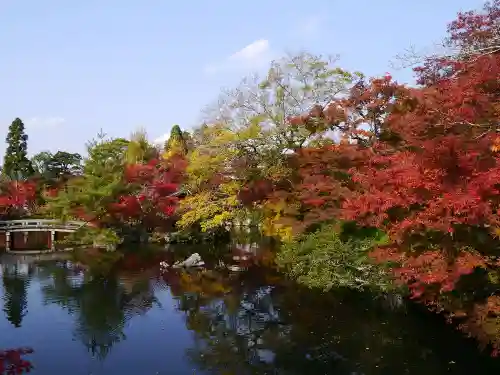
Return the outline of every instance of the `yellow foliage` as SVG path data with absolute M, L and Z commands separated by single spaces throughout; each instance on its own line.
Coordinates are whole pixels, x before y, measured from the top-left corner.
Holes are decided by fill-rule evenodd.
M 273 139 L 268 130 L 264 130 L 261 125 L 263 117 L 255 116 L 244 126 L 240 128 L 232 129 L 220 124 L 211 126 L 204 129 L 204 143 L 200 145 L 188 155 L 188 162 L 186 187 L 192 194 L 182 202 L 180 207 L 181 217 L 178 223 L 179 227 L 186 228 L 199 222 L 203 231 L 213 229 L 233 220 L 243 212 L 238 198 L 238 194 L 248 181 L 256 177 L 265 178 L 279 181 L 289 177 L 292 172 L 290 168 L 285 165 L 283 155 L 274 151 L 272 145 Z M 277 222 L 269 225 L 284 236 L 289 236 L 290 228 L 282 228 Z
M 218 195 L 211 191 L 200 191 L 200 192 L 188 197 L 181 201 L 180 208 L 182 214 L 180 219 L 176 224 L 181 228 L 187 228 L 197 223 L 200 224 L 202 231 L 207 231 L 222 226 L 227 222 L 232 220 L 236 216 L 239 211 L 239 203 L 235 195 Z
M 225 280 L 221 279 L 220 276 L 214 279 L 204 277 L 203 273 L 191 274 L 185 272 L 180 275 L 180 287 L 183 292 L 196 293 L 208 297 L 214 297 L 219 295 L 223 295 L 231 291 L 232 288 L 228 285 L 225 284 Z
M 162 158 L 164 160 L 168 160 L 177 153 L 174 150 L 170 149 L 168 150 L 164 152 L 163 151 Z
M 231 164 L 240 155 L 234 143 L 238 141 L 239 134 L 219 126 L 215 126 L 207 131 L 208 142 L 194 150 L 188 157 L 187 180 L 186 184 L 192 195 L 183 200 L 180 205 L 180 211 L 182 215 L 177 225 L 181 228 L 187 228 L 199 222 L 203 232 L 222 226 L 231 221 L 239 214 L 240 206 L 238 194 L 243 186 L 243 182 L 233 176 L 234 172 L 231 168 Z M 216 176 L 222 176 L 226 180 L 214 185 L 211 180 Z
M 284 212 L 291 208 L 292 210 L 294 206 L 283 200 L 278 200 L 273 202 L 267 202 L 264 206 L 264 210 L 263 231 L 265 235 L 271 236 L 275 236 L 279 237 L 283 241 L 291 241 L 294 237 L 294 233 L 292 227 L 285 224 L 281 222 Z
M 499 238 L 500 238 L 500 228 L 496 227 L 497 228 L 493 228 L 492 233 L 494 237 Z
M 280 223 L 278 221 L 280 217 L 278 215 L 272 218 L 265 218 L 263 222 L 263 233 L 267 236 L 275 236 L 279 238 L 285 242 L 292 241 L 294 237 L 293 231 L 291 227 Z

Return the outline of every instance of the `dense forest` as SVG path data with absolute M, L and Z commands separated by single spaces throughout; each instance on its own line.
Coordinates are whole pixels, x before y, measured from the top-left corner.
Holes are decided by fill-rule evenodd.
M 162 240 L 167 233 L 176 232 L 187 238 L 211 238 L 237 223 L 249 223 L 282 243 L 276 261 L 287 273 L 305 285 L 326 291 L 340 287 L 400 292 L 446 316 L 496 355 L 500 345 L 500 127 L 500 0 L 493 1 L 480 10 L 462 13 L 450 24 L 440 52 L 434 55 L 406 56 L 406 63 L 415 64 L 416 86 L 400 84 L 389 75 L 372 78 L 337 67 L 337 62 L 304 52 L 272 62 L 264 79 L 246 79 L 235 89 L 226 91 L 206 113 L 206 122 L 190 132 L 173 125 L 169 140 L 160 147 L 150 143 L 143 129 L 126 138 L 113 139 L 101 134 L 87 144 L 86 156 L 64 151 L 42 152 L 28 159 L 28 139 L 21 119 L 15 119 L 9 129 L 0 186 L 0 213 L 4 219 L 38 216 L 87 222 L 72 240 L 87 244 L 92 239 L 119 245 L 129 241 Z

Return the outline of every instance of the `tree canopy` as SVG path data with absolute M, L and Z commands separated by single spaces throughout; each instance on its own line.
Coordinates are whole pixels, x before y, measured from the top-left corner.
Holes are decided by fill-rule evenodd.
M 21 119 L 16 118 L 9 127 L 8 133 L 6 138 L 7 146 L 4 158 L 4 162 L 2 170 L 3 175 L 13 178 L 26 178 L 32 176 L 34 170 L 27 156 L 27 148 L 28 136 L 25 132 L 25 126 Z
M 491 346 L 495 355 L 500 348 L 500 156 L 499 120 L 500 114 L 500 0 L 487 3 L 482 10 L 461 13 L 448 27 L 447 54 L 424 56 L 415 70 L 417 85 L 410 86 L 395 81 L 390 74 L 370 78 L 338 67 L 339 60 L 306 53 L 286 56 L 271 63 L 265 76 L 246 78 L 234 90 L 224 90 L 216 102 L 206 110 L 203 124 L 188 133 L 175 124 L 163 148 L 150 145 L 144 130 L 135 133 L 128 139 L 99 137 L 88 145 L 85 158 L 63 152 L 38 154 L 32 161 L 39 176 L 64 182 L 43 194 L 45 214 L 60 219 L 78 218 L 87 221 L 94 235 L 107 236 L 118 242 L 134 233 L 137 237 L 154 232 L 162 235 L 175 230 L 212 233 L 246 222 L 282 242 L 277 262 L 293 277 L 310 287 L 325 290 L 341 287 L 386 291 L 396 288 L 412 298 L 455 319 L 463 330 Z M 27 140 L 21 120 L 13 121 L 7 139 L 10 149 L 3 173 L 9 175 L 16 171 L 25 178 L 32 176 L 32 166 L 26 156 Z M 13 177 L 0 197 L 0 207 L 24 207 L 36 194 L 26 194 L 32 181 Z

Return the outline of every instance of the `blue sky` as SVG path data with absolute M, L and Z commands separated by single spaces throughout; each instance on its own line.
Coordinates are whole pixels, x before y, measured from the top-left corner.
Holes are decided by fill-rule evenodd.
M 188 129 L 199 122 L 201 108 L 217 99 L 221 87 L 235 86 L 244 75 L 263 69 L 270 60 L 284 53 L 305 50 L 315 53 L 340 55 L 339 65 L 371 75 L 393 72 L 389 63 L 395 55 L 411 45 L 424 48 L 440 41 L 445 34 L 447 23 L 455 18 L 456 12 L 481 7 L 484 2 L 476 0 L 377 0 L 342 1 L 332 0 L 262 0 L 246 1 L 212 0 L 208 1 L 138 0 L 0 0 L 0 68 L 1 98 L 0 125 L 2 141 L 12 120 L 18 116 L 25 122 L 29 138 L 29 153 L 33 154 L 42 150 L 83 152 L 85 142 L 95 136 L 101 128 L 111 136 L 126 136 L 139 127 L 145 127 L 151 139 L 163 136 L 175 122 Z M 393 74 L 401 81 L 412 82 L 412 74 L 407 71 L 398 71 Z M 5 146 L 3 141 L 0 145 L 0 155 L 4 154 Z

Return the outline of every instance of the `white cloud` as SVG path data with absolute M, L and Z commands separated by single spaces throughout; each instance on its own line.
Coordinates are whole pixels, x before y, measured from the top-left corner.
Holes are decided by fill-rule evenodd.
M 33 117 L 25 122 L 25 123 L 28 128 L 35 129 L 48 129 L 57 127 L 65 123 L 67 121 L 62 117 Z
M 250 68 L 257 69 L 263 66 L 263 64 L 268 64 L 272 58 L 272 52 L 269 41 L 265 39 L 260 39 L 255 41 L 236 52 L 232 54 L 223 61 L 219 63 L 205 66 L 205 73 L 211 75 L 217 73 L 218 71 L 232 69 L 246 69 Z
M 256 60 L 260 60 L 264 56 L 270 51 L 270 45 L 268 40 L 262 39 L 253 42 L 230 56 L 229 61 L 252 62 Z
M 166 130 L 168 130 L 167 132 L 160 136 L 156 138 L 152 141 L 153 145 L 159 146 L 163 146 L 168 139 L 169 139 L 171 131 L 171 127 L 167 127 Z
M 162 145 L 169 139 L 170 135 L 170 133 L 166 133 L 161 136 L 153 140 L 153 144 L 156 145 Z

